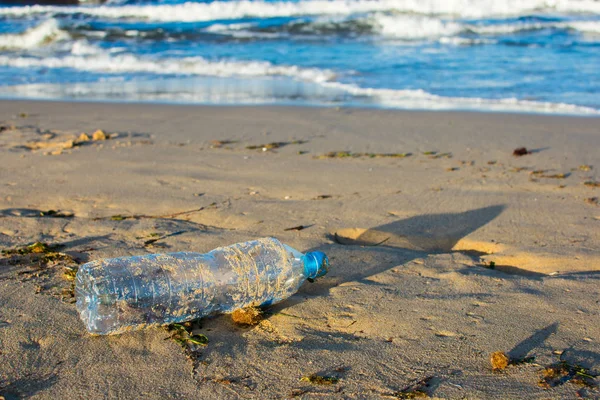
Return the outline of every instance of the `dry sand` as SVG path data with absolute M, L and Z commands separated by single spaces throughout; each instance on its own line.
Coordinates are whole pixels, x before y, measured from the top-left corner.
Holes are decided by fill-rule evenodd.
M 599 398 L 599 389 L 576 384 L 577 378 L 548 389 L 538 385 L 544 368 L 560 361 L 584 367 L 584 374 L 600 373 L 600 206 L 596 203 L 600 190 L 592 184 L 600 180 L 600 119 L 477 113 L 443 113 L 271 107 L 205 107 L 1 101 L 0 112 L 0 249 L 17 249 L 37 241 L 62 246 L 59 256 L 4 254 L 0 259 L 0 395 L 7 399 L 22 398 L 326 398 L 401 398 L 411 391 L 441 398 Z M 319 249 L 328 253 L 333 267 L 329 275 L 303 287 L 296 296 L 270 309 L 266 320 L 251 328 L 236 327 L 227 315 L 202 320 L 193 330 L 210 338 L 208 346 L 179 346 L 163 328 L 109 337 L 89 337 L 78 318 L 65 272 L 85 261 L 107 257 L 188 250 L 204 252 L 217 246 L 271 235 L 301 250 Z M 511 360 L 529 358 L 500 372 L 491 371 L 490 354 L 502 350 Z M 396 153 L 396 157 L 318 157 L 334 150 L 361 153 Z M 301 379 L 314 373 L 340 379 L 337 383 L 322 386 Z M 291 142 L 277 149 L 245 148 L 274 142 Z M 513 149 L 524 145 L 534 153 L 514 158 Z M 106 134 L 107 140 L 91 140 L 98 128 Z M 307 229 L 285 231 L 300 224 Z M 83 131 L 91 139 L 77 140 Z

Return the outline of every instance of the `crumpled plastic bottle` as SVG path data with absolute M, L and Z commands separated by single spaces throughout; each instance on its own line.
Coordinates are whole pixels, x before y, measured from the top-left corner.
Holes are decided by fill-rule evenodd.
M 317 251 L 303 254 L 273 238 L 264 238 L 215 249 L 205 254 L 190 252 L 124 257 L 92 261 L 81 266 L 77 272 L 75 289 L 77 309 L 88 331 L 93 334 L 114 334 L 159 325 L 182 322 L 217 313 L 230 313 L 237 309 L 253 305 L 263 306 L 279 302 L 294 294 L 306 280 L 311 280 L 324 275 L 329 267 L 329 261 L 324 253 Z

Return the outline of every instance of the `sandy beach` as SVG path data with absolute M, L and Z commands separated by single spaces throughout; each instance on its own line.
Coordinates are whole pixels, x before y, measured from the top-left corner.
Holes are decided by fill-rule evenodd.
M 0 362 L 0 396 L 9 399 L 103 398 L 260 399 L 298 398 L 367 399 L 412 397 L 490 399 L 600 398 L 600 303 L 600 122 L 599 118 L 450 112 L 417 112 L 343 108 L 227 107 L 16 101 L 0 101 Z M 75 312 L 71 276 L 80 264 L 100 258 L 190 250 L 204 253 L 216 247 L 270 235 L 302 251 L 319 249 L 330 255 L 330 274 L 302 287 L 292 298 L 267 310 L 265 319 L 254 327 L 239 327 L 227 315 L 201 319 L 192 329 L 210 339 L 208 345 L 179 345 L 163 327 L 109 337 L 90 337 Z M 512 361 L 505 369 L 493 371 L 489 355 L 500 350 Z M 305 378 L 316 375 L 333 379 L 320 384 Z M 524 146 L 529 154 L 515 156 L 512 151 Z M 561 365 L 558 379 L 547 376 Z

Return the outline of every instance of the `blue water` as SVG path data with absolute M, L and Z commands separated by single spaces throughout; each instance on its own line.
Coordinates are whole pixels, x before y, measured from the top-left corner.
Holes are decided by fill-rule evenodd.
M 410 109 L 457 109 L 572 114 L 600 114 L 600 0 L 346 0 L 222 1 L 137 0 L 108 2 L 102 5 L 9 7 L 0 5 L 0 96 L 6 98 L 30 98 L 170 102 L 177 103 L 234 104 L 350 105 Z

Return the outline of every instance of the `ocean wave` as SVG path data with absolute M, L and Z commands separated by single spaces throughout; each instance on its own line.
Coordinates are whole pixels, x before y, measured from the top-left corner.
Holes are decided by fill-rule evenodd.
M 416 15 L 381 13 L 377 12 L 364 15 L 347 17 L 336 17 L 332 16 L 288 21 L 282 24 L 262 26 L 255 22 L 233 23 L 215 23 L 203 29 L 191 27 L 185 30 L 170 31 L 163 28 L 135 29 L 110 29 L 102 31 L 91 29 L 85 25 L 63 26 L 55 19 L 51 18 L 22 33 L 0 35 L 0 49 L 9 50 L 33 49 L 61 41 L 72 39 L 106 40 L 111 41 L 123 38 L 140 40 L 208 40 L 215 35 L 228 36 L 235 40 L 266 40 L 292 36 L 326 36 L 377 37 L 402 40 L 437 40 L 443 44 L 468 45 L 494 44 L 498 42 L 490 37 L 544 29 L 570 30 L 593 35 L 600 34 L 600 20 L 585 20 L 528 22 L 516 21 L 507 23 L 485 24 L 477 24 L 426 16 Z
M 600 110 L 589 107 L 563 103 L 542 102 L 510 98 L 492 99 L 461 97 L 448 97 L 436 95 L 423 90 L 403 90 L 368 88 L 362 88 L 355 85 L 335 82 L 324 82 L 320 85 L 340 90 L 356 97 L 366 97 L 372 99 L 379 105 L 385 107 L 405 109 L 444 110 L 482 110 L 487 111 L 545 113 L 554 114 L 600 115 Z
M 0 87 L 0 96 L 56 99 L 103 100 L 205 104 L 297 104 L 331 106 L 374 106 L 384 108 L 418 110 L 458 110 L 596 116 L 600 115 L 600 110 L 594 108 L 562 103 L 541 102 L 509 98 L 493 99 L 439 96 L 423 90 L 403 90 L 362 88 L 355 85 L 336 82 L 323 82 L 319 83 L 275 80 L 267 77 L 259 79 L 238 79 L 209 77 L 166 81 L 158 80 L 136 80 L 132 81 L 110 80 L 92 83 L 56 84 L 31 84 Z
M 258 38 L 279 38 L 289 36 L 350 36 L 354 37 L 365 36 L 379 36 L 412 40 L 458 34 L 463 30 L 460 23 L 422 16 L 404 15 L 392 15 L 376 13 L 350 18 L 328 17 L 322 17 L 312 20 L 297 20 L 278 25 L 262 26 L 252 23 L 230 24 L 214 24 L 204 30 L 207 32 L 235 37 Z
M 70 55 L 59 57 L 47 57 L 43 58 L 29 57 L 0 56 L 0 65 L 21 68 L 68 68 L 83 71 L 110 74 L 141 73 L 167 75 L 190 75 L 223 77 L 240 76 L 246 77 L 265 76 L 283 76 L 313 82 L 323 82 L 334 79 L 336 75 L 333 71 L 325 69 L 309 68 L 303 68 L 296 66 L 274 65 L 265 61 L 231 61 L 227 60 L 211 61 L 201 57 L 193 57 L 157 59 L 139 57 L 132 54 L 107 54 L 94 46 L 80 42 L 76 42 Z
M 543 11 L 567 13 L 583 13 L 600 14 L 600 2 L 593 0 L 424 0 L 309 0 L 294 2 L 270 2 L 262 0 L 242 0 L 238 1 L 216 1 L 209 3 L 196 3 L 192 2 L 170 5 L 163 4 L 155 5 L 126 5 L 120 6 L 108 5 L 89 7 L 32 6 L 6 7 L 0 8 L 0 15 L 17 16 L 28 16 L 34 14 L 78 14 L 113 19 L 138 19 L 142 20 L 184 22 L 238 19 L 248 17 L 268 18 L 313 15 L 347 15 L 380 11 L 384 11 L 430 15 L 442 15 L 469 18 L 477 18 L 504 15 L 519 15 Z
M 407 39 L 416 39 L 432 37 L 447 36 L 452 36 L 458 34 L 464 29 L 461 23 L 450 21 L 444 21 L 440 19 L 427 17 L 419 17 L 388 15 L 379 15 L 375 17 L 374 24 L 376 31 L 382 36 Z
M 286 24 L 265 27 L 245 26 L 248 24 L 234 24 L 237 26 L 223 25 L 218 31 L 222 33 L 234 34 L 239 31 L 276 34 L 281 33 L 296 35 L 344 35 L 350 36 L 371 35 L 412 40 L 458 34 L 465 29 L 459 22 L 447 21 L 439 18 L 415 15 L 381 13 L 377 12 L 356 17 L 345 18 L 335 17 L 321 17 L 311 21 L 291 21 Z
M 0 65 L 22 68 L 68 68 L 82 71 L 103 73 L 121 80 L 121 75 L 134 73 L 194 77 L 200 79 L 224 79 L 219 93 L 219 85 L 176 85 L 177 78 L 169 80 L 160 79 L 150 80 L 147 100 L 178 101 L 187 96 L 190 102 L 205 102 L 200 100 L 207 90 L 211 96 L 220 96 L 233 103 L 243 103 L 250 99 L 255 103 L 266 103 L 286 99 L 299 103 L 326 104 L 372 105 L 388 108 L 438 110 L 467 110 L 589 115 L 600 115 L 600 110 L 588 107 L 569 104 L 524 100 L 513 98 L 493 99 L 439 96 L 423 90 L 410 90 L 360 87 L 354 84 L 341 82 L 335 78 L 350 75 L 351 71 L 340 74 L 328 69 L 306 68 L 293 65 L 275 65 L 262 61 L 233 61 L 229 60 L 213 61 L 198 57 L 156 59 L 143 58 L 130 54 L 107 54 L 101 49 L 84 42 L 77 42 L 68 56 L 47 58 L 0 56 Z M 144 94 L 133 80 L 126 83 L 131 87 L 129 91 L 117 83 L 110 87 L 111 96 L 126 99 L 144 100 Z M 96 93 L 100 96 L 107 91 L 101 88 L 110 84 L 106 81 L 96 83 L 89 95 Z M 152 85 L 159 85 L 164 84 L 159 90 L 154 90 Z M 15 90 L 4 86 L 3 92 Z M 260 96 L 267 96 L 269 100 L 260 100 Z M 65 88 L 69 84 L 54 85 Z M 288 86 L 281 82 L 291 82 Z M 210 102 L 218 102 L 213 98 Z
M 600 21 L 594 20 L 596 21 L 578 21 L 544 22 L 534 22 L 530 23 L 524 22 L 519 22 L 511 24 L 481 25 L 470 25 L 466 26 L 466 30 L 479 34 L 486 35 L 494 35 L 509 34 L 521 32 L 548 29 L 570 30 L 577 31 L 584 33 L 600 33 Z
M 311 21 L 293 21 L 280 25 L 274 25 L 263 27 L 251 23 L 229 24 L 215 24 L 205 30 L 209 32 L 236 37 L 257 38 L 276 38 L 287 35 L 327 35 L 358 36 L 364 35 L 405 40 L 438 39 L 443 43 L 478 44 L 497 43 L 486 38 L 458 37 L 460 35 L 480 35 L 489 36 L 510 34 L 545 29 L 572 30 L 584 33 L 600 33 L 600 21 L 563 21 L 541 22 L 523 22 L 517 21 L 504 24 L 478 24 L 418 15 L 378 13 L 369 14 L 347 18 L 331 17 L 321 17 Z
M 57 20 L 52 18 L 51 18 L 34 27 L 31 28 L 22 33 L 16 34 L 6 34 L 0 35 L 0 49 L 29 49 L 34 48 L 54 42 L 68 39 L 69 37 L 68 33 L 62 30 Z

